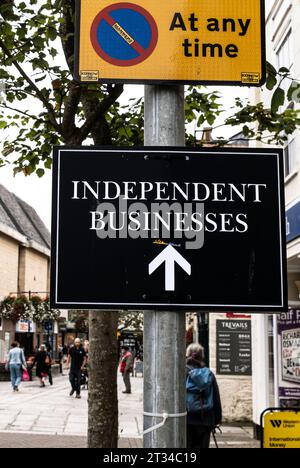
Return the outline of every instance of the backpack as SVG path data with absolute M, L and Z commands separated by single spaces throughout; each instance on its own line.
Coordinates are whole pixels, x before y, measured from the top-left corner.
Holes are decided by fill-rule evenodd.
M 213 409 L 214 404 L 213 399 L 213 374 L 210 369 L 206 368 L 194 368 L 188 372 L 186 383 L 187 397 L 186 404 L 187 402 L 187 413 L 197 413 Z

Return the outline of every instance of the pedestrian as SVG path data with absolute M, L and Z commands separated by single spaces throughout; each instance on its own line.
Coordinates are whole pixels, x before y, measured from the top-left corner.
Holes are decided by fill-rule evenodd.
M 45 343 L 47 354 L 48 352 L 51 356 L 52 348 L 52 347 L 50 343 L 48 342 L 46 343 Z
M 133 356 L 131 352 L 130 351 L 128 346 L 123 346 L 122 349 L 122 353 L 120 365 L 120 371 L 123 377 L 123 379 L 125 386 L 125 390 L 121 393 L 130 394 L 131 392 L 131 388 L 130 375 L 133 371 Z
M 19 346 L 18 342 L 15 341 L 11 343 L 11 349 L 9 352 L 7 361 L 6 365 L 6 369 L 10 371 L 11 381 L 12 387 L 14 392 L 18 392 L 19 388 L 22 378 L 22 370 L 27 368 L 24 352 Z
M 187 449 L 196 449 L 209 448 L 211 434 L 217 426 L 221 424 L 222 416 L 222 409 L 218 385 L 215 377 L 211 370 L 207 368 L 204 362 L 205 358 L 204 349 L 200 344 L 192 344 L 188 346 L 186 354 L 187 359 L 186 364 L 186 378 L 187 400 Z
M 49 362 L 48 360 L 49 356 L 46 350 L 46 346 L 45 345 L 41 345 L 35 357 L 32 368 L 36 365 L 36 375 L 40 380 L 40 386 L 41 388 L 45 387 L 45 380 L 49 375 Z M 50 380 L 49 378 L 49 382 L 50 384 Z
M 86 350 L 86 352 L 88 356 L 89 348 L 89 341 L 87 340 L 85 340 L 83 345 L 85 352 Z
M 46 347 L 46 353 L 47 355 L 45 361 L 45 365 L 46 363 L 47 370 L 46 374 L 48 375 L 49 383 L 52 387 L 53 385 L 52 368 L 52 361 L 51 352 L 47 346 Z
M 34 356 L 29 356 L 27 359 L 27 368 L 29 376 L 29 380 L 32 382 L 33 381 L 33 377 L 32 372 L 35 356 L 33 355 Z
M 63 374 L 63 347 L 61 347 L 60 346 L 58 355 L 59 363 L 59 371 L 62 376 Z
M 86 363 L 82 371 L 81 378 L 81 385 L 83 388 L 84 389 L 88 390 L 88 373 L 89 355 L 89 341 L 87 340 L 85 340 L 83 346 L 86 353 Z
M 73 347 L 69 351 L 68 359 L 67 363 L 67 367 L 70 371 L 69 374 L 69 378 L 72 388 L 69 396 L 73 396 L 76 391 L 76 398 L 80 399 L 81 397 L 80 392 L 81 394 L 81 375 L 82 369 L 86 366 L 87 358 L 86 353 L 83 347 L 79 338 L 76 338 Z

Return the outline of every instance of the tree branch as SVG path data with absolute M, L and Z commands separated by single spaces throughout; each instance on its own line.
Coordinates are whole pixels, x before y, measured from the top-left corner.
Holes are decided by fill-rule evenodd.
M 102 117 L 95 122 L 91 130 L 91 135 L 93 139 L 95 145 L 112 145 L 111 136 L 111 132 L 105 116 L 104 114 Z M 81 100 L 86 120 L 93 115 L 99 104 L 99 98 L 95 97 L 92 92 L 91 94 L 87 91 L 82 93 Z
M 62 0 L 61 5 L 64 22 L 60 26 L 60 35 L 63 49 L 67 64 L 70 70 L 73 70 L 74 60 L 74 56 L 75 52 L 74 47 L 75 42 L 74 40 L 75 30 L 74 26 L 75 6 L 75 2 L 72 0 Z
M 48 101 L 40 90 L 30 78 L 15 59 L 14 59 L 2 40 L 0 38 L 0 46 L 3 51 L 12 62 L 12 63 L 22 76 L 32 88 L 35 91 L 36 95 L 43 104 L 48 111 L 49 119 L 51 123 L 60 134 L 61 129 L 56 119 L 55 112 L 52 106 Z
M 69 93 L 65 103 L 63 120 L 62 125 L 62 132 L 64 136 L 68 137 L 72 135 L 76 130 L 75 119 L 80 101 L 82 88 L 80 84 L 74 81 L 71 81 L 69 89 Z
M 80 133 L 83 142 L 87 138 L 96 122 L 103 117 L 103 116 L 109 109 L 123 92 L 123 84 L 117 84 L 109 87 L 109 93 L 98 105 L 95 111 L 86 121 L 84 125 L 80 129 Z
M 41 120 L 41 119 L 35 116 L 31 115 L 26 112 L 20 110 L 16 108 L 13 108 L 9 106 L 2 104 L 0 104 L 0 107 L 6 109 L 16 112 L 17 112 L 29 118 L 33 119 L 37 121 Z

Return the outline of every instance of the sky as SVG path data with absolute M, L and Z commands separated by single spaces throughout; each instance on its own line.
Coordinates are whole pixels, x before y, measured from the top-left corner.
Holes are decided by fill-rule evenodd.
M 13 175 L 13 168 L 10 166 L 0 168 L 0 184 L 4 185 L 8 190 L 14 193 L 33 207 L 37 212 L 49 230 L 51 229 L 51 208 L 52 186 L 52 172 L 48 169 L 42 178 L 38 178 L 35 174 L 25 177 L 23 174 Z M 232 115 L 232 110 L 230 110 L 234 103 L 234 97 L 238 95 L 246 98 L 248 94 L 248 88 L 238 88 L 238 93 L 236 88 L 221 87 L 223 88 L 218 88 L 223 96 L 222 100 L 224 108 L 228 109 L 228 115 Z M 143 85 L 127 85 L 121 99 L 121 103 L 124 104 L 132 97 L 136 98 L 143 95 Z M 238 132 L 237 128 L 229 128 L 224 133 L 224 128 L 220 130 L 218 134 L 227 137 Z M 222 116 L 216 124 L 221 123 L 226 115 L 222 113 Z M 216 132 L 214 136 L 218 135 Z

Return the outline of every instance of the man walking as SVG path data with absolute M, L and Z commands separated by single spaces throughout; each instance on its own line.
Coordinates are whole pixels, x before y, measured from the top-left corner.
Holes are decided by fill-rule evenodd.
M 70 369 L 69 378 L 72 388 L 70 395 L 71 397 L 76 391 L 76 398 L 80 399 L 81 397 L 80 393 L 81 387 L 81 372 L 82 368 L 86 366 L 87 358 L 86 353 L 83 347 L 79 338 L 76 338 L 74 344 L 74 345 L 69 351 L 67 363 L 67 368 Z
M 125 389 L 122 393 L 130 394 L 131 392 L 130 373 L 132 372 L 133 366 L 133 356 L 131 352 L 129 351 L 129 347 L 123 345 L 122 350 L 122 354 L 120 366 L 120 371 L 123 376 L 123 380 L 125 385 Z

